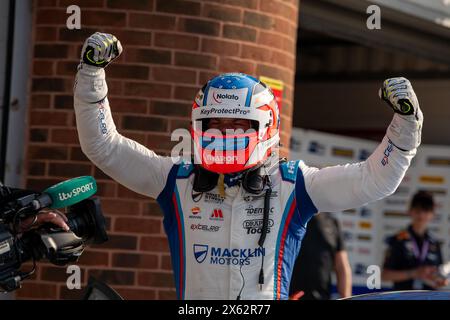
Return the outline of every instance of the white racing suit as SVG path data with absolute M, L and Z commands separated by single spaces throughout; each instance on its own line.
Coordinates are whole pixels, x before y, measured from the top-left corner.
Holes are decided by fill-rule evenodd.
M 242 299 L 287 299 L 291 274 L 308 221 L 317 212 L 338 211 L 361 206 L 392 194 L 401 182 L 420 143 L 420 124 L 416 121 L 403 118 L 396 114 L 382 142 L 367 160 L 360 163 L 319 169 L 306 166 L 302 161 L 289 161 L 276 167 L 271 173 L 272 189 L 269 227 L 264 247 L 260 248 L 257 243 L 260 236 L 264 202 L 264 192 L 259 196 L 249 194 L 238 184 L 225 188 L 225 197 L 220 196 L 217 188 L 202 194 L 193 192 L 193 165 L 184 163 L 175 165 L 171 158 L 160 156 L 136 142 L 126 138 L 117 132 L 107 98 L 107 89 L 104 70 L 90 71 L 86 68 L 78 72 L 74 98 L 78 133 L 83 152 L 99 168 L 121 184 L 140 194 L 157 199 L 164 213 L 164 226 L 168 237 L 177 294 L 180 299 L 236 299 L 243 286 Z M 262 258 L 264 258 L 264 284 L 260 287 L 258 279 Z

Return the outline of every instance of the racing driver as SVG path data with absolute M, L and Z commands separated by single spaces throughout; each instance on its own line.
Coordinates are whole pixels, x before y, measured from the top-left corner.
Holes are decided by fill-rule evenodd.
M 83 47 L 74 90 L 74 102 L 79 139 L 83 152 L 101 170 L 126 187 L 140 194 L 156 199 L 164 213 L 164 227 L 168 238 L 178 299 L 287 299 L 292 271 L 308 221 L 315 213 L 338 211 L 358 207 L 392 194 L 401 182 L 420 143 L 423 118 L 418 101 L 409 81 L 403 77 L 385 80 L 379 94 L 396 112 L 381 143 L 366 161 L 358 163 L 320 169 L 309 167 L 301 161 L 288 161 L 278 158 L 280 115 L 272 91 L 262 82 L 251 76 L 239 73 L 223 74 L 208 81 L 199 92 L 193 102 L 191 131 L 194 153 L 193 161 L 175 161 L 174 157 L 160 156 L 138 143 L 121 135 L 116 129 L 107 97 L 108 92 L 104 68 L 122 53 L 122 47 L 117 38 L 110 34 L 96 33 L 86 40 Z

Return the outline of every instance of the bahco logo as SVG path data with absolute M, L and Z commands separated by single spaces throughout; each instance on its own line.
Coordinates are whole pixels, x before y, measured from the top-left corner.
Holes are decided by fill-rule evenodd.
M 239 97 L 237 95 L 233 94 L 214 93 L 213 93 L 213 98 L 216 103 L 221 104 L 223 99 L 231 100 L 235 100 L 235 101 L 239 100 Z

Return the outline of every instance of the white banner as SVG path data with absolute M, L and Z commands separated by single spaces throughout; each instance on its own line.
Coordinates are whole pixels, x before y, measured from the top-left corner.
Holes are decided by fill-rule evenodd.
M 408 226 L 410 220 L 407 214 L 408 206 L 413 194 L 419 190 L 425 190 L 433 193 L 435 201 L 437 205 L 436 216 L 430 227 L 432 234 L 442 241 L 444 260 L 450 260 L 450 223 L 449 219 L 450 205 L 450 147 L 440 146 L 426 146 L 422 145 L 415 158 L 403 181 L 395 193 L 391 196 L 363 207 L 336 213 L 336 217 L 340 222 L 353 273 L 353 285 L 358 293 L 365 290 L 368 276 L 367 266 L 376 265 L 382 267 L 384 257 L 385 239 Z M 320 168 L 328 166 L 364 161 L 379 144 L 371 140 L 359 139 L 301 129 L 293 128 L 291 142 L 290 158 L 304 160 L 307 165 Z M 390 283 L 385 283 L 382 287 L 390 287 Z

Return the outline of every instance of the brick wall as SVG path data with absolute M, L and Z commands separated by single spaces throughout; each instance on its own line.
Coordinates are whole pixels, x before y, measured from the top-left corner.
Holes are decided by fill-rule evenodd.
M 295 70 L 298 0 L 212 0 L 208 1 L 136 0 L 36 0 L 33 9 L 32 75 L 30 79 L 30 98 L 26 170 L 26 187 L 39 190 L 65 179 L 81 175 L 93 175 L 97 180 L 111 240 L 103 245 L 87 249 L 80 260 L 85 284 L 89 275 L 94 275 L 110 284 L 127 299 L 164 299 L 175 298 L 168 247 L 162 227 L 162 215 L 155 201 L 136 194 L 117 184 L 90 163 L 81 152 L 77 136 L 72 101 L 72 87 L 80 50 L 84 39 L 96 31 L 114 33 L 121 41 L 125 50 L 118 62 L 108 67 L 107 74 L 110 91 L 109 96 L 115 121 L 121 133 L 161 153 L 168 153 L 171 147 L 170 132 L 177 128 L 188 127 L 191 102 L 197 91 L 207 79 L 221 72 L 238 71 L 258 76 L 262 75 L 283 80 L 286 86 L 283 104 L 282 127 L 282 141 L 287 148 L 291 127 L 293 84 Z M 17 292 L 18 298 L 78 298 L 79 292 L 65 289 L 66 269 L 40 263 L 36 275 Z M 82 30 L 74 31 L 66 29 L 66 6 L 77 3 L 82 9 Z

